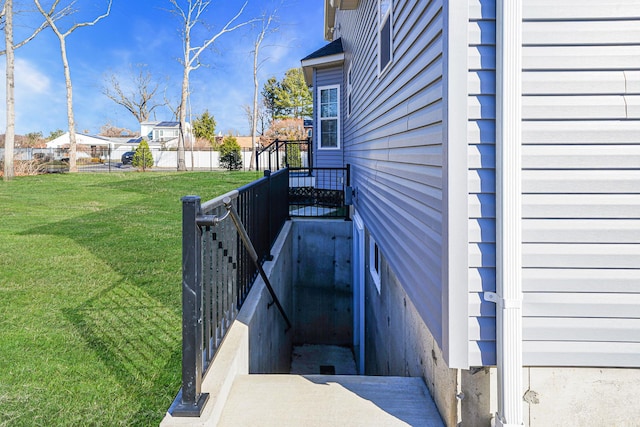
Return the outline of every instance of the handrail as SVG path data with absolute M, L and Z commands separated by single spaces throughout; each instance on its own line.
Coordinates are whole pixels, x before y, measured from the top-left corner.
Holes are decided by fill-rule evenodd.
M 182 202 L 182 387 L 170 410 L 173 416 L 196 417 L 201 414 L 208 397 L 207 393 L 202 393 L 202 382 L 205 374 L 257 276 L 261 275 L 269 287 L 261 263 L 271 257 L 271 248 L 288 216 L 287 193 L 289 178 L 287 168 L 274 173 L 265 170 L 265 177 L 245 186 L 203 203 L 199 196 L 184 196 Z M 244 235 L 250 245 L 240 243 L 239 233 Z M 235 219 L 243 226 L 237 230 Z M 288 330 L 291 324 L 285 315 Z M 235 221 L 225 221 L 229 217 L 233 217 Z
M 276 171 L 281 169 L 281 167 L 297 167 L 302 166 L 303 159 L 299 157 L 302 150 L 307 153 L 306 162 L 308 167 L 312 167 L 313 163 L 313 146 L 311 137 L 306 139 L 290 140 L 286 140 L 276 139 L 264 147 L 257 150 L 256 155 L 256 165 L 259 170 L 261 166 L 260 163 L 261 155 L 266 152 L 268 156 L 267 165 L 264 165 L 264 169 Z M 280 159 L 280 153 L 282 149 L 284 152 L 284 158 Z M 272 162 L 273 153 L 276 153 L 275 158 L 275 166 Z M 297 158 L 297 162 L 292 163 L 290 157 Z M 299 146 L 297 151 L 292 147 Z M 281 159 L 284 162 L 281 164 Z M 292 152 L 289 151 L 291 147 Z
M 257 268 L 261 277 L 263 280 L 274 302 L 281 314 L 287 325 L 286 332 L 291 328 L 291 324 L 277 296 L 274 291 L 266 274 L 258 258 L 258 256 L 252 243 L 242 223 L 239 218 L 237 213 L 231 202 L 231 198 L 226 197 L 223 201 L 225 207 L 230 215 L 245 246 Z

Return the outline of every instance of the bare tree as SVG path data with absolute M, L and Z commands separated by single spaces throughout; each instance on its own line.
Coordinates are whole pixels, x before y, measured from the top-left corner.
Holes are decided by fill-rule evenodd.
M 252 151 L 249 169 L 253 170 L 255 166 L 257 154 L 256 133 L 258 114 L 258 95 L 259 91 L 258 80 L 258 70 L 260 65 L 259 60 L 259 51 L 262 43 L 275 17 L 276 11 L 273 12 L 273 13 L 263 16 L 261 29 L 254 42 L 253 59 L 253 76 L 254 86 L 253 105 L 251 125 Z
M 109 137 L 136 137 L 140 135 L 138 133 L 129 129 L 116 126 L 109 123 L 107 123 L 102 126 L 100 130 L 99 135 Z
M 108 0 L 108 4 L 107 11 L 90 22 L 75 23 L 67 31 L 63 32 L 56 23 L 56 20 L 63 16 L 69 15 L 75 12 L 73 8 L 75 1 L 56 11 L 61 0 L 55 0 L 48 11 L 45 11 L 41 5 L 40 0 L 34 0 L 36 6 L 59 40 L 60 46 L 60 50 L 64 71 L 67 96 L 67 111 L 70 143 L 69 158 L 69 172 L 77 172 L 76 155 L 76 139 L 75 122 L 73 110 L 73 94 L 69 63 L 67 57 L 66 37 L 79 28 L 83 27 L 92 26 L 102 19 L 109 15 L 111 8 L 112 0 Z
M 157 93 L 160 86 L 158 82 L 154 81 L 150 72 L 143 70 L 144 65 L 138 65 L 139 70 L 137 74 L 132 70 L 131 80 L 133 84 L 133 89 L 129 91 L 122 88 L 119 78 L 114 74 L 110 75 L 102 90 L 103 94 L 116 103 L 126 108 L 136 119 L 140 123 L 148 120 L 152 112 L 157 108 L 166 105 L 166 102 L 158 102 L 154 101 Z
M 258 102 L 256 114 L 257 119 L 256 124 L 256 136 L 260 136 L 264 135 L 267 128 L 268 119 L 266 110 L 262 102 Z M 251 129 L 254 115 L 253 110 L 253 106 L 249 104 L 243 104 L 242 107 L 243 111 L 248 123 L 249 128 Z
M 179 118 L 181 107 L 178 101 L 172 98 L 170 99 L 167 95 L 165 90 L 163 97 L 165 105 L 171 112 L 173 117 L 176 121 L 180 119 Z
M 202 21 L 204 13 L 210 4 L 211 0 L 186 0 L 185 7 L 181 6 L 182 0 L 169 0 L 173 7 L 173 12 L 182 20 L 182 34 L 183 40 L 184 56 L 181 62 L 183 66 L 183 73 L 181 97 L 179 112 L 180 130 L 186 129 L 187 101 L 189 94 L 189 79 L 191 71 L 198 69 L 202 64 L 199 59 L 200 55 L 216 41 L 220 36 L 253 22 L 253 20 L 240 23 L 236 23 L 246 7 L 247 3 L 246 1 L 236 15 L 228 21 L 220 31 L 214 35 L 203 40 L 199 43 L 192 40 L 192 30 L 199 24 L 206 29 L 207 25 Z M 178 161 L 177 170 L 186 172 L 184 134 L 181 130 L 178 143 Z
M 15 123 L 15 99 L 14 95 L 15 81 L 14 73 L 15 67 L 14 50 L 19 48 L 33 39 L 48 24 L 44 23 L 29 36 L 19 43 L 14 44 L 13 33 L 13 0 L 5 0 L 0 16 L 4 21 L 5 50 L 0 51 L 0 55 L 6 55 L 6 123 L 3 180 L 8 181 L 12 180 L 15 174 L 14 169 Z
M 13 4 L 12 0 L 5 0 L 3 12 L 5 23 L 6 65 L 6 99 L 7 107 L 5 143 L 5 150 L 4 173 L 3 178 L 6 182 L 14 178 L 14 155 L 15 133 L 15 108 L 14 89 L 15 85 L 14 78 L 14 56 L 13 33 Z

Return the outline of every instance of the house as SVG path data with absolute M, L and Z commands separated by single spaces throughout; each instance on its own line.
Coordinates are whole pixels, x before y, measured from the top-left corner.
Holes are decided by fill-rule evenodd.
M 146 137 L 149 142 L 150 146 L 157 146 L 164 149 L 175 148 L 178 146 L 178 141 L 181 129 L 180 126 L 180 122 L 174 121 L 146 121 L 141 123 L 141 136 Z M 193 135 L 190 124 L 186 123 L 187 128 L 184 135 L 186 148 L 190 147 L 191 142 L 193 139 Z
M 314 94 L 314 164 L 321 167 L 350 164 L 355 254 L 354 289 L 360 289 L 362 312 L 354 327 L 356 356 L 367 374 L 422 376 L 448 425 L 609 425 L 633 425 L 640 419 L 640 407 L 633 396 L 640 390 L 640 103 L 640 2 L 626 0 L 596 1 L 501 0 L 325 0 L 324 36 L 330 43 L 302 60 L 305 77 Z
M 127 151 L 127 149 L 118 150 L 119 147 L 125 146 L 133 140 L 127 137 L 123 138 L 111 137 L 107 137 L 96 135 L 92 135 L 76 133 L 76 143 L 78 148 L 77 157 L 80 158 L 101 157 L 107 159 L 110 153 L 114 156 L 123 154 L 118 151 Z M 70 142 L 69 131 L 54 139 L 46 143 L 47 148 L 55 150 L 57 157 L 63 158 L 68 157 L 68 150 Z

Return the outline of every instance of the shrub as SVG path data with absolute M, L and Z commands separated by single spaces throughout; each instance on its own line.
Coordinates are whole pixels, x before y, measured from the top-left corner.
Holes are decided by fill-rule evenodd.
M 288 167 L 297 168 L 302 167 L 302 160 L 301 155 L 300 144 L 296 142 L 286 143 L 286 162 Z
M 237 170 L 242 168 L 243 164 L 242 160 L 241 149 L 238 143 L 236 138 L 231 135 L 229 135 L 224 138 L 222 143 L 219 148 L 220 156 L 220 167 L 230 170 Z
M 154 162 L 153 157 L 148 144 L 146 140 L 142 140 L 136 149 L 135 153 L 132 160 L 132 166 L 144 170 L 153 167 Z

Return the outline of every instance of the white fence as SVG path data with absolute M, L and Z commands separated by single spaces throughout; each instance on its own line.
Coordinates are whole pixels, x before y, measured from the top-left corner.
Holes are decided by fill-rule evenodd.
M 83 168 L 87 169 L 89 166 L 110 165 L 118 168 L 122 167 L 122 155 L 127 152 L 133 151 L 131 146 L 120 146 L 110 151 L 107 147 L 94 147 L 90 150 L 78 150 L 77 157 L 80 164 L 88 164 Z M 221 169 L 219 161 L 220 153 L 214 150 L 200 151 L 193 151 L 185 150 L 185 161 L 187 169 L 202 170 L 214 170 Z M 41 160 L 46 161 L 55 160 L 62 160 L 68 158 L 68 152 L 62 149 L 46 148 L 15 148 L 14 153 L 14 159 L 18 161 Z M 163 169 L 177 169 L 177 151 L 162 150 L 150 148 L 154 162 L 154 168 Z M 243 169 L 250 170 L 251 150 L 242 150 Z M 4 160 L 4 149 L 0 147 L 0 162 Z

